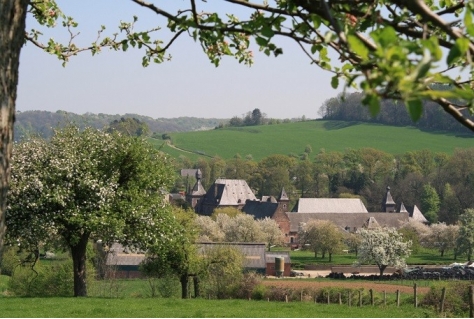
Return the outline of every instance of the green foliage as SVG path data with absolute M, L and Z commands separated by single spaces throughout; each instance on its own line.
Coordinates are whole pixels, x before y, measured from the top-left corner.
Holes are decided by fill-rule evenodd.
M 202 276 L 202 284 L 204 291 L 204 296 L 212 296 L 212 298 L 222 299 L 226 299 L 234 295 L 239 288 L 239 286 L 243 277 L 243 262 L 244 258 L 239 250 L 230 246 L 216 246 L 215 248 L 209 249 L 204 252 L 205 256 L 205 272 Z
M 439 315 L 447 317 L 465 317 L 468 315 L 469 307 L 469 288 L 472 283 L 464 282 L 456 282 L 448 285 L 445 283 L 433 283 L 430 290 L 423 298 L 420 303 L 420 305 L 434 310 L 435 311 L 439 311 L 440 307 L 440 302 L 443 288 L 446 289 L 445 301 L 444 306 L 445 312 Z
M 74 292 L 81 295 L 86 294 L 85 279 L 85 260 L 87 244 L 90 237 L 99 238 L 105 242 L 116 241 L 146 249 L 148 245 L 156 243 L 166 244 L 165 238 L 172 238 L 174 229 L 168 227 L 173 221 L 173 217 L 164 203 L 160 190 L 169 187 L 173 181 L 173 170 L 164 157 L 151 147 L 142 139 L 110 134 L 89 128 L 82 131 L 72 125 L 57 131 L 51 140 L 33 139 L 17 144 L 13 152 L 12 165 L 12 176 L 9 197 L 9 213 L 6 220 L 9 231 L 7 237 L 12 243 L 19 243 L 24 251 L 35 251 L 40 243 L 48 245 L 57 243 L 60 237 L 65 248 L 69 249 L 74 260 L 75 278 Z
M 110 133 L 115 131 L 119 132 L 124 135 L 129 136 L 137 137 L 142 136 L 148 136 L 150 132 L 148 125 L 144 122 L 143 122 L 136 118 L 123 118 L 123 116 L 120 120 L 116 120 L 112 121 L 106 131 Z
M 465 254 L 468 260 L 472 260 L 473 255 L 474 251 L 474 209 L 466 209 L 460 217 L 459 222 L 460 220 L 460 226 L 457 241 L 457 249 L 460 254 Z
M 424 213 L 424 215 L 430 223 L 436 223 L 438 220 L 438 214 L 440 206 L 440 200 L 438 195 L 436 191 L 432 186 L 428 184 L 423 187 L 423 192 L 421 196 L 421 209 Z
M 60 296 L 64 297 L 73 295 L 73 283 L 72 260 L 69 259 L 67 262 L 58 262 L 48 265 L 44 265 L 40 263 L 32 269 L 29 267 L 16 267 L 10 280 L 8 289 L 16 296 L 38 297 L 55 296 Z M 93 267 L 89 273 L 92 279 L 94 277 Z

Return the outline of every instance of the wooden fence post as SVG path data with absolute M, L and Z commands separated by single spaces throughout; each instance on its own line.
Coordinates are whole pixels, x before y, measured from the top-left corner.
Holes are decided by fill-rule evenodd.
M 285 295 L 285 302 L 288 303 L 288 295 Z
M 414 283 L 414 307 L 417 308 L 417 285 L 418 284 Z
M 300 294 L 300 301 L 303 301 L 303 291 L 301 291 Z
M 342 297 L 340 292 L 339 291 L 338 296 L 339 305 L 342 305 Z
M 383 291 L 384 295 L 384 306 L 386 306 L 386 291 Z
M 469 307 L 470 305 L 469 316 L 470 318 L 474 318 L 474 286 L 471 285 L 469 288 Z
M 348 306 L 351 307 L 351 293 L 352 292 L 348 291 Z
M 370 294 L 371 303 L 372 307 L 374 304 L 374 300 L 373 289 L 371 289 L 369 290 Z
M 440 304 L 440 313 L 443 313 L 444 311 L 444 307 L 446 295 L 446 289 L 444 286 L 442 289 L 442 292 Z
M 362 301 L 361 292 L 360 290 L 358 291 L 359 295 L 359 307 L 363 306 L 362 305 Z
M 397 307 L 401 306 L 400 305 L 400 290 L 397 289 L 396 294 Z
M 330 293 L 328 290 L 327 297 L 327 303 L 329 306 L 330 302 Z

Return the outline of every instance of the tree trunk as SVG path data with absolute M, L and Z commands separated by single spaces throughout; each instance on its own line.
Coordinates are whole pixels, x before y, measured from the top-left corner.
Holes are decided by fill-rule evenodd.
M 380 275 L 379 279 L 381 280 L 383 276 L 384 270 L 386 269 L 387 265 L 379 265 Z
M 184 275 L 181 275 L 180 279 L 182 294 L 182 299 L 187 299 L 188 297 L 188 275 L 186 274 L 182 274 Z
M 329 262 L 333 261 L 332 260 L 332 253 L 329 253 Z
M 200 281 L 198 276 L 196 274 L 193 278 L 194 284 L 194 292 L 195 298 L 199 298 L 200 296 L 200 289 L 199 285 Z
M 25 23 L 27 9 L 29 0 L 0 0 L 0 262 L 2 257 L 4 237 L 6 232 L 5 215 L 7 206 L 6 202 L 10 175 L 10 161 L 13 142 L 13 128 L 15 113 L 15 107 L 18 79 L 20 52 L 24 41 Z
M 87 296 L 86 273 L 86 250 L 89 237 L 89 234 L 83 234 L 77 244 L 73 246 L 70 246 L 73 262 L 74 284 L 74 297 L 83 297 Z

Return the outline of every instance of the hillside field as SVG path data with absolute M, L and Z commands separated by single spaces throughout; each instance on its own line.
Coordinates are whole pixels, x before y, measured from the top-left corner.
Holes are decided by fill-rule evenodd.
M 414 127 L 397 127 L 355 122 L 313 120 L 311 121 L 271 125 L 225 128 L 206 131 L 170 133 L 173 146 L 189 152 L 180 151 L 167 145 L 163 145 L 164 141 L 150 139 L 155 146 L 162 146 L 162 150 L 176 158 L 182 155 L 194 160 L 203 155 L 212 156 L 218 156 L 224 159 L 231 159 L 238 153 L 244 158 L 250 154 L 254 160 L 258 161 L 267 156 L 274 154 L 292 154 L 299 155 L 304 152 L 306 145 L 310 145 L 313 151 L 311 158 L 321 150 L 342 152 L 349 148 L 357 149 L 367 147 L 373 148 L 396 155 L 414 150 L 429 149 L 435 152 L 442 152 L 450 154 L 457 148 L 467 148 L 474 147 L 474 136 L 443 133 L 424 132 Z

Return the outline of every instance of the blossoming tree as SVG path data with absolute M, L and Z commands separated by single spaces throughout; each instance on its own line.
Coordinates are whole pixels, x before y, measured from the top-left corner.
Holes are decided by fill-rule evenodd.
M 166 245 L 180 234 L 174 234 L 174 218 L 165 203 L 161 191 L 173 182 L 173 172 L 165 157 L 152 148 L 142 139 L 125 137 L 88 128 L 82 131 L 72 125 L 56 132 L 50 141 L 35 138 L 16 145 L 13 152 L 11 184 L 6 222 L 8 230 L 7 240 L 19 244 L 21 248 L 38 252 L 40 243 L 47 243 L 61 239 L 72 255 L 74 271 L 74 296 L 87 296 L 86 277 L 86 246 L 90 239 L 101 239 L 105 242 L 118 241 L 128 246 L 144 249 L 151 245 Z
M 379 267 L 380 273 L 380 278 L 382 278 L 384 270 L 389 266 L 398 267 L 403 267 L 406 265 L 405 260 L 410 254 L 411 241 L 404 241 L 402 234 L 398 233 L 395 228 L 383 228 L 369 229 L 361 228 L 357 230 L 357 234 L 361 237 L 361 242 L 358 249 L 357 264 L 358 265 L 365 263 L 374 263 Z

